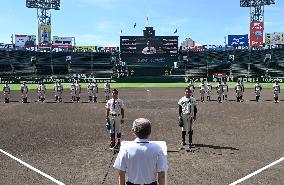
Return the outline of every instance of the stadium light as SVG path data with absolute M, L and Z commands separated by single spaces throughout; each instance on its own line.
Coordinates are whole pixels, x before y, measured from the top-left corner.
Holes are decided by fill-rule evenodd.
M 275 4 L 275 0 L 240 0 L 240 6 L 243 7 L 248 7 L 263 6 L 268 5 Z
M 60 10 L 60 0 L 26 0 L 26 7 L 29 8 L 35 8 L 48 10 L 52 9 L 56 10 Z

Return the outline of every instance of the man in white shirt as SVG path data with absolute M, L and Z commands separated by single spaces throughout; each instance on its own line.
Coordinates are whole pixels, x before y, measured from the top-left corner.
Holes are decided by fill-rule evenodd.
M 149 185 L 165 185 L 165 173 L 168 169 L 168 164 L 167 159 L 163 152 L 161 147 L 157 144 L 148 142 L 148 139 L 151 133 L 151 123 L 148 119 L 142 118 L 134 120 L 132 130 L 137 138 L 132 142 L 127 143 L 121 147 L 113 167 L 118 170 L 119 174 L 119 185 L 125 185 L 125 180 L 127 185 L 134 185 L 138 184 Z
M 55 83 L 54 87 L 55 97 L 55 101 L 60 102 L 62 102 L 63 86 L 64 85 L 62 85 L 60 80 L 59 80 Z
M 142 51 L 143 54 L 155 54 L 157 52 L 155 48 L 156 47 L 151 46 L 150 41 L 147 41 L 147 45 Z
M 113 89 L 112 94 L 112 99 L 108 100 L 105 106 L 106 110 L 105 117 L 106 115 L 106 121 L 109 126 L 108 128 L 110 131 L 110 148 L 115 148 L 113 147 L 119 148 L 121 143 L 121 124 L 125 123 L 124 122 L 124 104 L 123 100 L 119 99 L 118 96 L 118 91 L 115 89 Z M 116 141 L 116 136 L 117 138 L 117 144 Z

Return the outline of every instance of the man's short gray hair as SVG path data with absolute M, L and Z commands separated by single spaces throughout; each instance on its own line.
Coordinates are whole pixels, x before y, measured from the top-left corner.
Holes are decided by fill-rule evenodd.
M 139 118 L 135 120 L 134 119 L 133 125 L 133 129 L 136 135 L 139 139 L 147 139 L 151 133 L 151 124 L 150 120 L 149 120 L 145 118 Z

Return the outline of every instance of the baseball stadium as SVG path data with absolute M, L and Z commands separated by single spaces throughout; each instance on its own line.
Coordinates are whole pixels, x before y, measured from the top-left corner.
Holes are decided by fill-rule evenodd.
M 249 34 L 237 35 L 227 35 L 225 45 L 200 45 L 188 37 L 182 43 L 176 29 L 173 35 L 158 35 L 159 27 L 151 26 L 147 23 L 139 35 L 119 35 L 119 46 L 91 46 L 75 45 L 78 40 L 74 37 L 66 37 L 52 36 L 51 12 L 63 9 L 61 0 L 26 0 L 26 8 L 33 12 L 36 8 L 38 25 L 37 35 L 17 34 L 11 36 L 12 44 L 0 43 L 0 84 L 3 90 L 0 94 L 0 185 L 47 185 L 52 184 L 93 185 L 102 184 L 111 185 L 118 184 L 118 172 L 113 166 L 123 144 L 136 139 L 133 134 L 134 122 L 137 118 L 146 118 L 151 120 L 152 130 L 149 140 L 167 143 L 165 154 L 168 163 L 165 184 L 172 185 L 185 185 L 189 184 L 204 185 L 212 184 L 221 185 L 284 185 L 284 99 L 281 92 L 284 79 L 284 32 L 264 33 L 264 9 L 272 6 L 281 6 L 274 0 L 239 0 L 240 7 L 249 9 Z M 190 116 L 189 140 L 184 140 L 185 114 Z M 187 113 L 184 104 L 179 102 L 185 97 L 191 113 Z

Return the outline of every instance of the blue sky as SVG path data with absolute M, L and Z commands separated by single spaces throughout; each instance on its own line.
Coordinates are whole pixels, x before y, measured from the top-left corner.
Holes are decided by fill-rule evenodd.
M 142 30 L 147 26 L 153 26 L 156 31 L 156 35 L 178 35 L 180 43 L 188 36 L 200 44 L 224 44 L 224 37 L 230 34 L 249 34 L 249 8 L 242 8 L 238 5 L 240 0 L 138 0 L 61 0 L 61 11 L 52 11 L 52 35 L 61 36 L 75 36 L 77 45 L 119 46 L 119 33 L 122 28 L 124 35 L 143 35 Z M 11 43 L 11 34 L 37 34 L 37 23 L 36 10 L 26 8 L 25 0 L 2 0 L 0 4 L 1 9 L 0 14 L 0 42 Z M 284 1 L 276 0 L 276 5 L 267 6 L 265 9 L 265 32 L 284 32 Z M 146 25 L 146 17 L 150 17 L 150 22 Z M 137 25 L 134 30 L 133 26 L 136 21 Z M 175 29 L 179 31 L 174 34 Z

